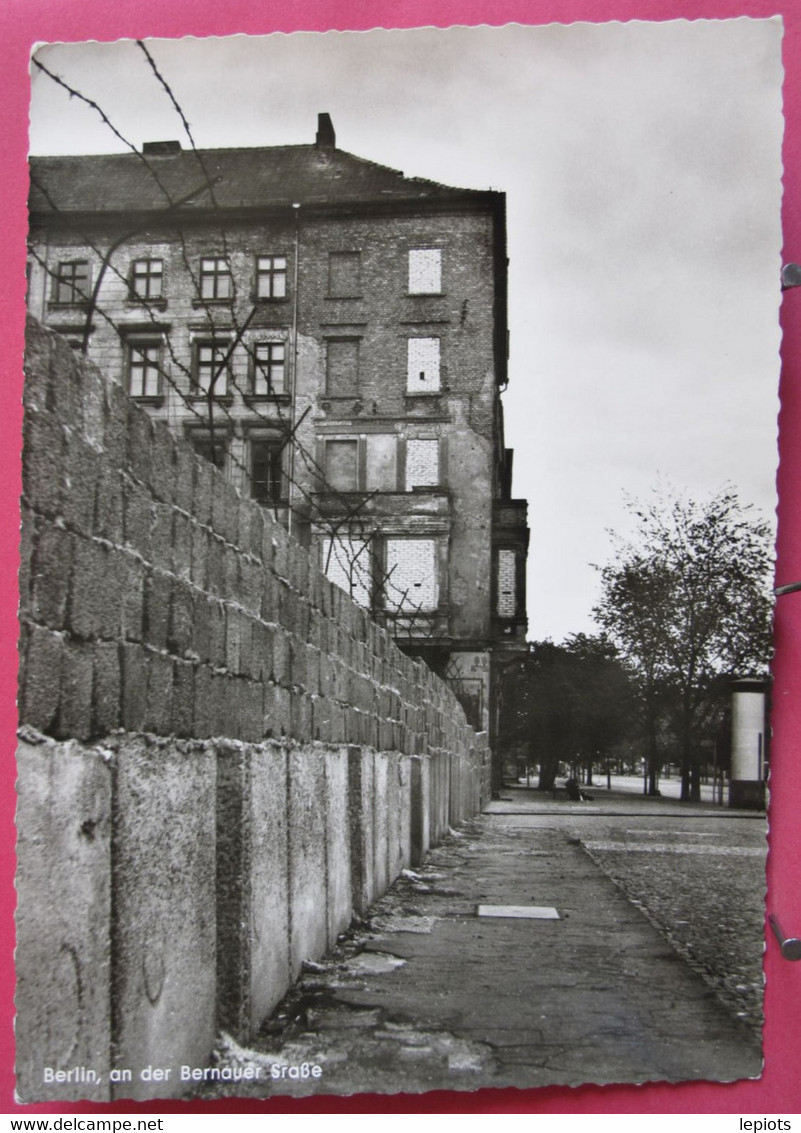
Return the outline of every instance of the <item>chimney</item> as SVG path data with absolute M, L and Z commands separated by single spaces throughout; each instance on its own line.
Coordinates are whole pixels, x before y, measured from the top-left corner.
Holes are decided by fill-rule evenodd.
M 318 113 L 318 125 L 315 144 L 319 147 L 328 147 L 335 148 L 336 144 L 336 136 L 330 115 L 326 112 Z
M 173 155 L 181 152 L 181 145 L 179 141 L 175 140 L 157 141 L 144 142 L 142 149 L 143 154 L 150 156 Z

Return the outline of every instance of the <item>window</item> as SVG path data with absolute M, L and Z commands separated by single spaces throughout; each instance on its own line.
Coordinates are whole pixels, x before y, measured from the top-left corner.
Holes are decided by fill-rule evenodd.
M 284 342 L 258 342 L 253 349 L 253 368 L 252 393 L 257 397 L 280 396 L 286 392 L 285 377 L 286 349 Z
M 90 269 L 89 262 L 85 260 L 72 261 L 59 263 L 54 277 L 53 302 L 64 304 L 75 304 L 84 302 L 90 298 Z
M 503 618 L 514 618 L 517 611 L 516 584 L 516 555 L 513 550 L 501 549 L 498 553 L 498 573 L 497 614 Z
M 264 505 L 277 505 L 284 498 L 282 464 L 283 442 L 276 440 L 269 441 L 251 441 L 251 497 Z
M 214 397 L 223 397 L 227 395 L 228 366 L 224 364 L 230 348 L 229 342 L 195 342 L 194 372 L 194 394 L 199 395 L 208 395 L 214 382 Z
M 361 254 L 357 251 L 329 252 L 329 270 L 328 293 L 330 297 L 358 297 L 361 293 Z
M 400 612 L 431 611 L 437 609 L 439 594 L 436 541 L 432 539 L 390 538 L 387 542 L 385 597 L 386 608 Z
M 406 447 L 406 470 L 405 483 L 406 491 L 410 491 L 416 486 L 435 486 L 439 484 L 439 441 L 435 439 L 408 439 Z
M 186 435 L 196 454 L 214 464 L 220 471 L 224 471 L 229 440 L 227 430 L 215 430 L 213 440 L 211 430 L 188 429 Z
M 371 602 L 372 583 L 370 543 L 366 540 L 338 535 L 334 538 L 325 538 L 322 542 L 322 563 L 323 571 L 330 580 L 347 592 L 357 604 L 368 609 Z
M 426 248 L 409 250 L 408 267 L 408 288 L 409 294 L 441 294 L 441 249 Z
M 262 299 L 284 299 L 287 294 L 287 260 L 286 256 L 271 255 L 257 257 L 256 266 L 256 297 Z
M 332 339 L 327 342 L 327 395 L 332 396 L 356 396 L 358 392 L 359 339 Z
M 204 300 L 222 300 L 231 298 L 233 282 L 229 262 L 224 258 L 202 258 L 200 272 L 200 297 Z
M 365 439 L 365 487 L 368 491 L 397 492 L 397 436 L 393 433 L 368 433 Z
M 142 259 L 133 262 L 131 272 L 131 297 L 135 299 L 146 300 L 160 299 L 162 295 L 163 271 L 163 261 L 159 259 Z
M 132 341 L 127 344 L 127 359 L 128 391 L 130 396 L 136 398 L 153 398 L 161 395 L 161 343 L 159 339 L 148 341 Z
M 439 392 L 440 388 L 440 338 L 410 338 L 408 342 L 407 365 L 407 390 L 411 393 Z
M 349 492 L 358 490 L 359 477 L 358 472 L 358 439 L 330 439 L 325 442 L 325 489 L 343 492 Z

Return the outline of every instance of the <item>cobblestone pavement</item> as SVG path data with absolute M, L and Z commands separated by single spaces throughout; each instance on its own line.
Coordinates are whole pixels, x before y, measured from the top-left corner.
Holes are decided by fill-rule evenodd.
M 764 821 L 695 809 L 607 799 L 595 807 L 545 806 L 518 793 L 470 824 L 429 855 L 423 869 L 405 874 L 320 964 L 311 964 L 248 1049 L 223 1036 L 218 1054 L 220 1068 L 258 1067 L 259 1082 L 207 1085 L 208 1092 L 247 1095 L 421 1091 L 439 1089 L 704 1079 L 728 1081 L 761 1073 L 758 1025 L 764 865 Z M 558 921 L 477 917 L 480 904 L 556 906 Z M 320 1066 L 320 1078 L 294 1079 L 291 1067 Z

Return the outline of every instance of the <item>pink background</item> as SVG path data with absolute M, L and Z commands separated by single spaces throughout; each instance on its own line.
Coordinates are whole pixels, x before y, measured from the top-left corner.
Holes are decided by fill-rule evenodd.
M 0 1112 L 180 1112 L 194 1109 L 263 1112 L 409 1112 L 704 1113 L 777 1114 L 801 1111 L 801 964 L 782 960 L 772 934 L 767 935 L 765 1069 L 761 1080 L 737 1083 L 497 1090 L 417 1096 L 294 1099 L 203 1104 L 164 1102 L 94 1106 L 55 1104 L 22 1107 L 14 1105 L 13 1053 L 14 761 L 17 591 L 21 410 L 27 180 L 28 62 L 32 43 L 43 41 L 220 35 L 285 31 L 520 23 L 690 19 L 782 16 L 786 131 L 784 141 L 783 262 L 801 262 L 801 216 L 796 204 L 801 178 L 801 7 L 796 0 L 442 0 L 405 0 L 401 6 L 384 0 L 296 0 L 282 9 L 244 0 L 3 0 L 0 10 L 0 118 L 4 153 L 0 165 L 0 195 L 5 223 L 0 230 L 0 319 L 5 332 L 0 341 L 0 415 L 4 444 L 0 446 L 0 597 L 0 743 L 0 899 L 5 915 L 0 922 Z M 777 600 L 773 759 L 767 911 L 777 914 L 788 934 L 801 936 L 801 902 L 796 865 L 801 859 L 801 825 L 795 820 L 801 803 L 801 770 L 794 753 L 801 735 L 801 708 L 793 690 L 801 684 L 801 591 Z M 801 446 L 795 442 L 801 421 L 801 303 L 801 288 L 784 295 L 780 432 L 778 585 L 801 580 Z

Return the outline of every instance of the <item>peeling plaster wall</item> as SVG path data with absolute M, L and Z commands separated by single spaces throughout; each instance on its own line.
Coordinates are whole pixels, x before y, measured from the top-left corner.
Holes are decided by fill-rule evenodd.
M 119 384 L 75 356 L 62 339 L 31 323 L 26 364 L 20 598 L 20 686 L 17 1053 L 18 1091 L 25 1101 L 161 1097 L 182 1093 L 179 1065 L 206 1066 L 219 1025 L 247 1040 L 307 960 L 320 955 L 342 929 L 452 825 L 478 810 L 489 792 L 487 737 L 473 733 L 451 691 L 423 665 L 411 660 L 309 561 L 307 553 L 257 504 L 240 498 L 225 478 L 126 398 Z M 125 1068 L 131 1081 L 109 1080 Z

